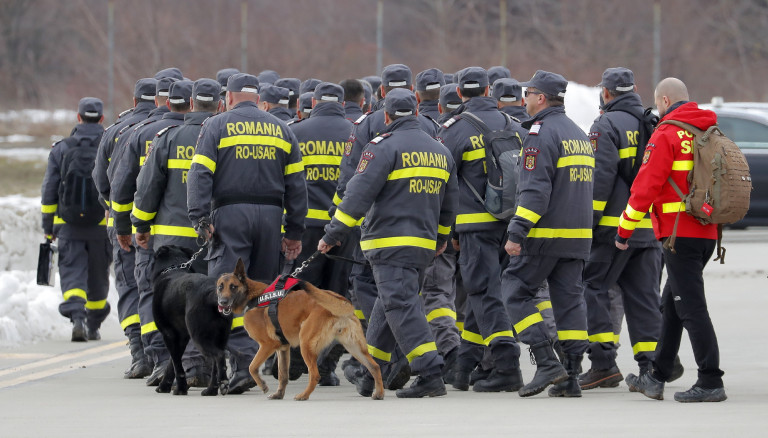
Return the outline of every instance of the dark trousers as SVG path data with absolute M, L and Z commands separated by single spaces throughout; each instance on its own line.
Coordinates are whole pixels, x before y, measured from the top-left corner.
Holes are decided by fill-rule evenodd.
M 330 290 L 348 298 L 350 297 L 347 292 L 349 283 L 348 279 L 352 270 L 353 263 L 346 261 L 327 257 L 319 254 L 297 277 L 306 281 L 321 289 Z M 323 227 L 307 227 L 302 237 L 302 252 L 293 263 L 293 269 L 298 267 L 316 251 L 318 242 L 325 233 Z M 342 245 L 331 250 L 329 254 L 352 259 L 353 253 L 353 246 L 360 243 L 347 238 Z
M 113 263 L 115 275 L 115 284 L 118 294 L 118 300 L 117 307 L 120 324 L 126 336 L 140 336 L 140 318 L 138 310 L 139 296 L 138 287 L 135 276 L 135 263 L 136 251 L 135 247 L 131 246 L 131 250 L 127 252 L 122 249 L 117 241 L 117 236 L 115 228 L 109 227 L 107 231 L 111 241 L 113 249 Z
M 703 277 L 703 270 L 713 253 L 716 244 L 715 240 L 695 238 L 682 238 L 678 237 L 675 244 L 675 254 L 668 249 L 664 249 L 664 261 L 668 275 L 662 296 L 662 328 L 654 363 L 656 377 L 664 381 L 671 374 L 676 356 L 679 350 L 683 329 L 687 330 L 698 368 L 698 378 L 695 385 L 705 388 L 716 388 L 723 387 L 722 377 L 724 373 L 719 367 L 719 349 L 714 329 L 707 308 Z
M 59 305 L 59 313 L 71 319 L 86 318 L 90 327 L 98 328 L 110 312 L 110 306 L 107 300 L 109 285 L 109 267 L 111 259 L 111 246 L 108 239 L 79 240 L 59 238 L 59 257 L 58 264 L 64 301 Z

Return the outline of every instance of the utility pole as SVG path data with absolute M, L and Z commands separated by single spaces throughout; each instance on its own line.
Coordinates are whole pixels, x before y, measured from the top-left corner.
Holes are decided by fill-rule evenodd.
M 114 16 L 114 0 L 110 0 L 108 3 L 108 88 L 107 111 L 107 117 L 104 119 L 110 121 L 114 120 L 115 115 L 114 96 Z
M 247 0 L 242 0 L 241 7 L 241 72 L 247 72 L 248 63 L 247 54 L 247 9 Z
M 507 0 L 499 0 L 499 10 L 500 24 L 499 22 L 500 29 L 499 33 L 500 45 L 501 57 L 500 61 L 500 65 L 506 67 L 507 59 Z
M 383 0 L 378 0 L 377 5 L 377 12 L 376 25 L 377 29 L 376 34 L 377 49 L 376 60 L 376 74 L 380 75 L 383 68 Z
M 661 5 L 661 0 L 655 0 L 654 5 L 654 23 L 653 40 L 654 52 L 653 56 L 654 60 L 653 65 L 653 83 L 651 88 L 653 91 L 661 79 Z

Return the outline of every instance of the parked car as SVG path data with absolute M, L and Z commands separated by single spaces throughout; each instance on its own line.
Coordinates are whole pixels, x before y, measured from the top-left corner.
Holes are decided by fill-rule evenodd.
M 716 112 L 718 117 L 718 124 L 723 132 L 741 148 L 748 162 L 753 185 L 749 211 L 744 219 L 730 226 L 732 228 L 744 228 L 748 226 L 768 226 L 768 103 L 748 102 L 725 102 L 720 98 L 713 98 L 711 104 L 701 105 L 702 108 L 710 109 Z

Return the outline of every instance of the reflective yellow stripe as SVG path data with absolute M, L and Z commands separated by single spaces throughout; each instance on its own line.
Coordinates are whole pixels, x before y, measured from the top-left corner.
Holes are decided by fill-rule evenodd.
M 485 345 L 484 339 L 483 338 L 480 334 L 474 333 L 467 330 L 463 330 L 461 334 L 461 338 L 469 342 L 480 345 Z
M 479 149 L 475 149 L 471 151 L 464 152 L 462 155 L 462 160 L 465 161 L 472 161 L 480 159 L 485 159 L 486 155 L 484 147 Z
M 160 235 L 173 236 L 186 237 L 197 238 L 198 236 L 193 227 L 176 226 L 166 225 L 153 225 L 152 230 L 153 234 Z
M 295 173 L 304 171 L 304 166 L 303 162 L 299 162 L 295 163 L 289 164 L 285 166 L 284 175 L 287 175 Z
M 53 220 L 54 225 L 58 225 L 65 224 L 66 222 L 58 216 L 54 216 L 54 222 Z
M 449 172 L 443 169 L 438 168 L 417 166 L 418 167 L 410 167 L 396 170 L 390 173 L 387 180 L 401 179 L 415 177 L 427 177 L 440 179 L 447 182 L 450 176 Z
M 602 333 L 598 333 L 593 335 L 589 335 L 588 338 L 589 342 L 609 343 L 613 343 L 615 336 L 613 332 L 606 332 Z
M 199 154 L 195 154 L 192 159 L 192 163 L 197 163 L 202 165 L 209 169 L 211 173 L 215 173 L 216 167 L 216 162 L 208 157 Z
M 463 333 L 464 329 L 464 322 L 460 321 L 457 321 L 456 324 L 457 329 L 461 332 Z
M 514 338 L 514 332 L 510 331 L 503 331 L 491 334 L 490 336 L 484 339 L 485 346 L 486 345 L 490 345 L 491 341 L 498 337 L 507 337 Z
M 632 158 L 636 157 L 637 153 L 637 147 L 626 147 L 628 148 L 619 149 L 618 154 L 620 159 L 631 158 Z
M 182 169 L 189 170 L 193 161 L 194 160 L 182 159 L 167 159 L 167 169 Z
M 685 211 L 685 204 L 682 202 L 673 202 L 671 203 L 666 203 L 662 204 L 662 213 L 676 213 L 681 211 Z
M 63 300 L 66 301 L 72 297 L 78 297 L 84 299 L 82 300 L 87 300 L 87 292 L 82 289 L 76 288 L 65 291 L 63 294 Z
M 141 328 L 141 335 L 145 335 L 146 334 L 155 331 L 159 330 L 154 322 L 150 322 L 150 323 L 142 325 Z
M 240 316 L 241 317 L 237 317 L 233 318 L 231 326 L 231 330 L 235 329 L 244 325 L 244 317 Z
M 133 203 L 132 202 L 127 204 L 120 204 L 116 201 L 112 201 L 112 209 L 116 212 L 129 212 L 131 211 L 133 207 Z
M 657 346 L 657 342 L 639 342 L 633 345 L 633 354 L 637 354 L 641 352 L 651 352 L 655 351 Z
M 365 320 L 365 318 L 364 314 L 361 310 L 357 310 L 357 308 L 354 312 L 355 316 L 360 320 Z
M 302 157 L 302 161 L 305 166 L 314 165 L 340 165 L 342 158 L 341 156 L 329 155 L 306 155 Z
M 443 226 L 438 224 L 438 234 L 444 234 L 442 235 L 449 234 L 451 231 L 451 227 L 449 226 Z
M 535 305 L 536 307 L 540 312 L 545 310 L 547 309 L 551 309 L 552 307 L 551 301 L 547 300 L 548 301 L 543 301 Z
M 568 156 L 559 158 L 557 162 L 557 168 L 572 166 L 583 165 L 591 167 L 595 167 L 595 161 L 594 157 L 579 155 Z
M 357 224 L 357 219 L 353 218 L 354 217 L 348 215 L 339 209 L 337 207 L 334 217 L 340 221 L 344 224 L 349 227 L 353 227 Z
M 444 317 L 449 317 L 455 320 L 457 316 L 455 311 L 448 308 L 440 308 L 432 310 L 426 316 L 427 321 L 429 322 L 437 318 Z
M 141 210 L 134 205 L 132 212 L 133 216 L 143 221 L 150 221 L 155 218 L 155 217 L 157 213 L 155 212 L 146 212 L 142 210 Z
M 135 324 L 140 324 L 140 318 L 138 314 L 134 314 L 127 317 L 120 322 L 121 327 L 124 331 L 128 326 Z
M 620 334 L 615 334 L 614 339 L 614 343 L 618 345 L 620 341 Z
M 94 301 L 86 301 L 85 306 L 86 309 L 93 310 L 98 310 L 103 309 L 106 307 L 107 301 L 105 298 L 104 300 Z
M 327 210 L 312 209 L 308 209 L 308 212 L 306 216 L 307 219 L 315 219 L 320 220 L 329 221 L 331 220 L 330 215 L 329 215 Z
M 461 214 L 457 215 L 456 220 L 456 224 L 468 224 L 477 223 L 494 222 L 499 220 L 493 216 L 489 213 L 485 212 L 483 213 L 479 213 Z
M 627 216 L 629 218 L 638 221 L 642 219 L 646 214 L 646 212 L 637 211 L 629 205 L 628 204 L 624 212 Z
M 406 355 L 406 357 L 410 364 L 414 358 L 419 357 L 431 351 L 437 351 L 436 342 L 431 342 L 423 344 L 421 344 Z
M 333 204 L 338 206 L 341 202 L 343 200 L 339 197 L 337 193 L 334 193 L 333 200 L 332 199 Z
M 542 216 L 532 211 L 521 206 L 518 206 L 514 214 L 530 221 L 534 224 L 538 222 L 541 217 Z
M 639 221 L 634 221 L 627 219 L 622 215 L 623 216 L 619 219 L 618 226 L 626 230 L 630 231 L 635 229 L 639 223 Z
M 592 229 L 564 229 L 542 228 L 532 228 L 527 237 L 530 238 L 592 238 Z
M 272 146 L 282 149 L 286 154 L 290 154 L 291 150 L 291 143 L 279 138 L 275 137 L 260 135 L 235 135 L 237 136 L 226 137 L 221 139 L 218 146 L 219 149 L 239 145 L 251 145 Z
M 114 227 L 114 217 L 109 217 L 108 221 L 107 222 L 107 226 L 110 227 Z
M 436 241 L 431 239 L 411 236 L 397 236 L 395 237 L 391 237 L 367 240 L 361 240 L 360 246 L 363 251 L 368 250 L 400 246 L 406 246 L 419 247 L 432 250 L 436 250 Z
M 106 205 L 109 207 L 111 207 L 111 204 L 109 200 L 105 200 Z
M 391 353 L 388 353 L 378 349 L 377 348 L 370 345 L 368 345 L 368 350 L 369 354 L 375 358 L 379 359 L 383 361 L 387 362 L 391 361 Z
M 583 330 L 565 330 L 563 331 L 557 331 L 558 339 L 562 341 L 571 340 L 587 340 L 588 336 L 587 331 Z
M 139 158 L 141 159 L 140 160 L 139 162 L 140 166 L 143 166 L 145 163 L 146 158 L 147 157 L 143 156 Z
M 610 216 L 602 216 L 598 224 L 598 225 L 603 226 L 608 226 L 615 227 L 619 226 L 620 221 L 620 217 Z M 651 219 L 643 218 L 639 223 L 635 223 L 637 228 L 643 228 L 652 229 L 652 224 Z
M 593 210 L 602 211 L 604 211 L 607 204 L 607 201 L 603 201 L 593 200 Z
M 672 168 L 673 171 L 689 171 L 693 169 L 694 162 L 691 160 L 683 160 L 679 161 L 673 161 Z
M 41 207 L 41 212 L 45 214 L 55 213 L 57 208 L 57 204 L 45 205 L 44 203 Z
M 531 326 L 537 323 L 543 322 L 543 318 L 541 314 L 537 312 L 526 317 L 522 320 L 515 324 L 514 325 L 514 331 L 518 334 L 522 333 L 525 330 Z

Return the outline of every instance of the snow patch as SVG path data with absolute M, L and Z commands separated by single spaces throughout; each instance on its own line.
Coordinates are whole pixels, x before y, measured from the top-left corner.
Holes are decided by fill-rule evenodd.
M 0 271 L 24 270 L 36 270 L 39 245 L 44 239 L 41 223 L 40 197 L 34 198 L 15 195 L 0 198 Z
M 27 135 L 16 134 L 3 137 L 0 136 L 0 143 L 25 143 L 34 142 L 37 138 Z
M 6 149 L 0 149 L 0 157 L 4 157 L 24 161 L 47 161 L 51 149 L 37 148 L 10 148 Z
M 60 109 L 53 110 L 31 109 L 18 110 L 20 111 L 13 110 L 4 112 L 0 112 L 0 122 L 16 122 L 29 123 L 64 122 L 71 121 L 75 123 L 77 119 L 77 112 L 72 110 Z

